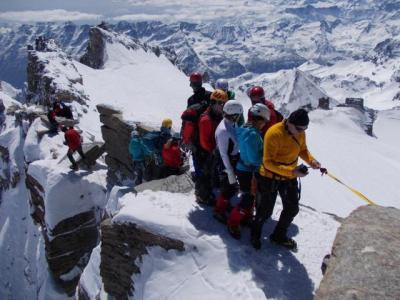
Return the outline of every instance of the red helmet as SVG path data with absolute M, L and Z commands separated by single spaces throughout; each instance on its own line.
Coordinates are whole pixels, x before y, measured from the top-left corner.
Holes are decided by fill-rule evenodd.
M 199 72 L 195 72 L 191 74 L 190 77 L 190 82 L 197 83 L 202 83 L 202 76 Z
M 255 86 L 251 88 L 249 92 L 249 96 L 250 98 L 255 97 L 264 98 L 265 96 L 264 89 L 260 86 Z

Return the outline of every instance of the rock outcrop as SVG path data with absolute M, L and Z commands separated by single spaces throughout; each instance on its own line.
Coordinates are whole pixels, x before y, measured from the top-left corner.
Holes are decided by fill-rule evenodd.
M 26 184 L 30 197 L 31 215 L 34 221 L 41 226 L 45 245 L 46 257 L 49 268 L 55 280 L 64 290 L 68 296 L 74 295 L 81 273 L 88 263 L 92 249 L 99 243 L 99 229 L 100 219 L 99 208 L 105 204 L 105 194 L 100 182 L 94 181 L 98 179 L 85 178 L 74 182 L 67 176 L 55 173 L 45 166 L 35 166 L 33 172 L 31 163 L 26 176 Z M 48 181 L 49 177 L 52 183 L 49 187 Z
M 89 32 L 89 38 L 88 43 L 85 54 L 80 58 L 80 62 L 92 68 L 97 69 L 101 69 L 107 61 L 106 43 L 111 44 L 116 43 L 120 44 L 129 49 L 133 49 L 133 50 L 141 48 L 147 52 L 149 50 L 153 52 L 158 56 L 161 54 L 161 50 L 157 47 L 151 47 L 145 44 L 143 44 L 137 39 L 114 32 L 109 28 L 113 26 L 107 24 L 103 22 L 100 25 L 92 27 Z
M 369 299 L 373 300 L 386 299 L 400 299 L 400 229 L 400 209 L 375 206 L 365 206 L 357 209 L 344 221 L 338 231 L 325 275 L 315 296 L 315 300 L 344 299 Z
M 155 129 L 146 126 L 140 123 L 130 122 L 123 119 L 122 112 L 112 106 L 101 104 L 97 105 L 97 109 L 100 114 L 100 120 L 103 124 L 101 128 L 102 136 L 105 143 L 105 150 L 107 153 L 105 161 L 108 166 L 107 181 L 108 187 L 115 185 L 128 185 L 133 179 L 132 159 L 128 151 L 128 148 L 131 137 L 131 133 L 134 127 L 142 134 Z
M 140 273 L 140 268 L 136 265 L 137 259 L 141 260 L 142 255 L 148 254 L 147 247 L 155 246 L 159 246 L 168 251 L 172 249 L 180 251 L 184 251 L 184 243 L 181 241 L 165 237 L 152 233 L 141 227 L 132 223 L 123 223 L 125 224 L 113 223 L 109 218 L 101 223 L 101 256 L 100 271 L 105 291 L 110 295 L 114 297 L 118 300 L 128 299 L 134 295 L 135 287 L 132 279 L 132 275 Z
M 88 99 L 83 90 L 83 83 L 82 78 L 72 61 L 63 51 L 59 49 L 54 40 L 48 40 L 41 37 L 36 39 L 35 47 L 28 46 L 27 82 L 28 82 L 27 100 L 30 102 L 47 106 L 57 101 L 71 102 L 75 101 L 81 104 L 85 104 Z
M 100 69 L 103 67 L 105 60 L 105 41 L 102 34 L 101 30 L 97 27 L 92 27 L 89 32 L 89 39 L 87 47 L 86 52 L 80 59 L 80 62 L 92 68 L 96 69 Z
M 148 182 L 145 182 L 135 187 L 136 192 L 141 192 L 145 190 L 160 191 L 164 191 L 174 193 L 185 193 L 189 192 L 194 189 L 194 184 L 192 180 L 189 175 L 185 173 L 177 176 L 173 175 L 166 178 L 156 180 L 152 180 Z
M 133 130 L 133 124 L 128 124 L 122 117 L 122 112 L 107 105 L 97 105 L 97 109 L 100 114 L 100 120 L 103 124 L 101 128 L 103 140 L 105 141 L 105 150 L 107 153 L 105 161 L 108 166 L 107 181 L 108 185 L 111 186 L 117 184 L 123 185 L 128 180 L 133 180 L 132 160 L 128 151 L 128 147 L 130 140 L 131 131 Z

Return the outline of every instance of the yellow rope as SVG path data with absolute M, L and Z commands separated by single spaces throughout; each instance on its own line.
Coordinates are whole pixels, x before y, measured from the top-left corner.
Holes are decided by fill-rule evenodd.
M 326 174 L 333 179 L 346 187 L 370 205 L 376 205 L 376 203 L 375 203 L 369 199 L 367 197 L 357 190 L 353 188 L 352 188 L 344 183 L 336 177 L 333 175 L 327 172 Z

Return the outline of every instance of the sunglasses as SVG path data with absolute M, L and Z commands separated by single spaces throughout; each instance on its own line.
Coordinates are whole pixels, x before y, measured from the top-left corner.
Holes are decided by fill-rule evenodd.
M 304 131 L 309 127 L 307 126 L 295 126 L 296 130 L 299 131 Z

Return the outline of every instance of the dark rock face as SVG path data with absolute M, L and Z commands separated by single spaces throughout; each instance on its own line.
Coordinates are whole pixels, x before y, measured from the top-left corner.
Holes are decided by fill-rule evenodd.
M 98 241 L 98 232 L 96 218 L 93 211 L 88 211 L 63 220 L 52 230 L 48 230 L 45 241 L 46 249 L 46 256 L 50 270 L 69 296 L 74 295 L 81 273 L 87 264 L 92 250 L 96 245 Z
M 85 54 L 81 57 L 80 62 L 86 65 L 95 69 L 101 69 L 105 62 L 105 41 L 103 37 L 102 33 L 100 29 L 96 27 L 91 27 L 89 34 L 89 39 L 87 48 Z
M 125 180 L 133 180 L 132 160 L 128 151 L 128 148 L 130 140 L 130 136 L 133 126 L 129 124 L 122 119 L 122 112 L 115 109 L 115 108 L 105 105 L 97 105 L 97 109 L 100 113 L 100 121 L 104 124 L 101 128 L 103 140 L 105 141 L 105 150 L 107 153 L 105 160 L 108 166 L 107 181 L 108 185 L 121 184 L 121 186 Z
M 374 51 L 376 55 L 374 59 L 375 62 L 382 60 L 391 59 L 400 57 L 400 40 L 392 39 L 387 39 L 383 41 L 379 43 L 378 43 L 374 49 Z
M 0 195 L 3 190 L 6 190 L 10 188 L 10 187 L 15 188 L 20 179 L 20 175 L 17 169 L 13 170 L 14 169 L 9 166 L 10 164 L 10 156 L 8 148 L 1 146 L 0 147 L 0 159 L 2 162 L 3 166 L 2 170 L 3 170 L 2 174 L 0 176 Z M 1 201 L 1 196 L 0 199 Z
M 400 210 L 393 208 L 374 206 L 365 206 L 357 209 L 344 221 L 339 229 L 333 245 L 332 252 L 325 275 L 315 296 L 315 300 L 338 299 L 400 299 L 400 251 Z
M 131 278 L 133 274 L 141 273 L 139 267 L 134 264 L 137 259 L 148 253 L 146 247 L 159 246 L 163 248 L 167 251 L 173 249 L 180 251 L 184 251 L 184 243 L 181 241 L 161 236 L 150 232 L 132 223 L 123 223 L 125 224 L 112 223 L 110 219 L 106 219 L 101 225 L 102 236 L 101 237 L 101 254 L 100 273 L 102 278 L 105 291 L 112 296 L 119 300 L 126 299 L 133 296 L 135 290 L 134 283 Z

